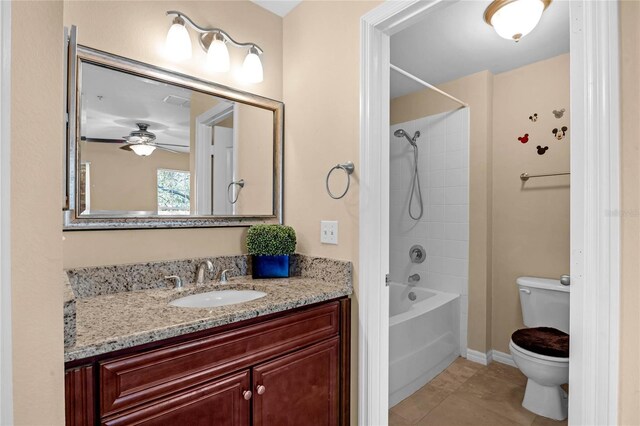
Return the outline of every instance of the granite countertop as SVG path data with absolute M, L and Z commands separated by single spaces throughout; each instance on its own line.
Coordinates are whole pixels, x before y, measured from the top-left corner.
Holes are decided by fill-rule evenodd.
M 72 361 L 210 328 L 345 296 L 352 293 L 352 286 L 308 277 L 293 277 L 285 279 L 254 280 L 249 276 L 233 277 L 228 284 L 221 285 L 213 282 L 197 287 L 189 285 L 182 289 L 148 289 L 95 296 L 76 300 L 76 337 L 74 345 L 65 349 L 65 361 Z M 248 302 L 213 308 L 182 308 L 169 305 L 170 301 L 188 295 L 215 290 L 250 289 L 266 292 L 267 296 Z

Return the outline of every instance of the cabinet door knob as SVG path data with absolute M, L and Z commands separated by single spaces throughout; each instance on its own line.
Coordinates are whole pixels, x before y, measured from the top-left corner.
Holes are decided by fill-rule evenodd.
M 266 387 L 262 385 L 258 385 L 256 389 L 258 394 L 261 395 L 263 395 L 266 391 Z
M 243 396 L 245 400 L 250 400 L 252 397 L 252 392 L 249 390 L 247 390 L 243 392 Z

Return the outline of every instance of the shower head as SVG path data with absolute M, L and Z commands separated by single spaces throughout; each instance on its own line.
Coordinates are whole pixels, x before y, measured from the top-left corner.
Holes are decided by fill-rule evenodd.
M 402 129 L 399 129 L 394 132 L 394 136 L 397 137 L 402 138 L 400 137 L 405 137 L 412 146 L 416 146 L 416 142 L 417 138 L 421 135 L 419 131 L 416 131 L 413 137 L 414 138 L 410 138 L 406 131 Z

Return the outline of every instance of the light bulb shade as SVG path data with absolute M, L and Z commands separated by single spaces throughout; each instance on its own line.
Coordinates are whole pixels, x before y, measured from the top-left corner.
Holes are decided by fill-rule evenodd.
M 257 49 L 252 47 L 249 52 L 245 58 L 242 69 L 242 77 L 245 82 L 252 83 L 258 83 L 263 81 L 263 69 L 261 61 L 259 57 Z
M 207 66 L 211 71 L 216 72 L 225 72 L 229 71 L 230 63 L 229 52 L 225 42 L 223 40 L 214 38 L 211 43 L 208 49 L 206 58 Z
M 545 9 L 550 4 L 550 0 L 514 0 L 510 1 L 500 0 L 495 0 L 487 9 L 485 13 L 485 19 L 489 24 L 493 26 L 498 35 L 506 39 L 518 41 L 523 37 L 530 33 L 538 24 Z
M 139 156 L 148 156 L 152 154 L 156 148 L 155 146 L 143 144 L 134 144 L 136 145 L 131 145 L 130 147 L 133 152 Z
M 190 59 L 192 55 L 192 51 L 191 40 L 188 31 L 184 25 L 184 21 L 177 17 L 168 31 L 165 43 L 165 51 L 168 56 L 169 57 L 174 60 L 179 61 Z

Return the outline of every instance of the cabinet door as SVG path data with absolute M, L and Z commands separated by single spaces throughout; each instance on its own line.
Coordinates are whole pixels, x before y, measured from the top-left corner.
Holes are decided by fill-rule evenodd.
M 254 367 L 253 372 L 253 425 L 258 426 L 294 426 L 337 425 L 339 420 L 339 338 L 336 337 L 324 342 Z
M 85 367 L 76 368 L 66 371 L 65 376 L 65 413 L 67 426 L 88 426 L 94 424 L 94 392 L 93 369 L 90 365 Z
M 102 424 L 111 426 L 120 425 L 137 425 L 158 426 L 162 425 L 217 426 L 248 426 L 250 417 L 250 393 L 245 399 L 245 392 L 250 390 L 249 370 L 199 386 L 195 388 L 147 405 L 132 410 L 123 414 L 103 420 Z

